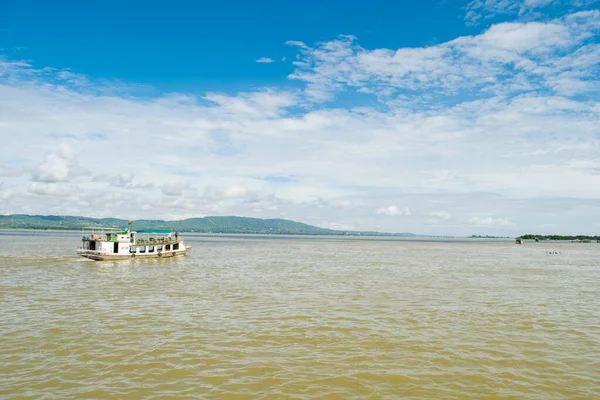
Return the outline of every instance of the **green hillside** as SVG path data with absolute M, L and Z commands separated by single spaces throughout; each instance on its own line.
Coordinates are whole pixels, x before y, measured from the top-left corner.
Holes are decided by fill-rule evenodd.
M 211 216 L 213 217 L 193 218 L 176 221 L 150 220 L 135 220 L 132 228 L 137 230 L 150 229 L 166 229 L 182 232 L 219 233 L 274 234 L 328 235 L 350 234 L 355 235 L 390 235 L 376 232 L 350 232 L 325 229 L 285 219 L 265 219 L 231 216 Z M 75 216 L 33 215 L 16 214 L 12 215 L 0 215 L 0 228 L 9 229 L 50 229 L 77 230 L 86 227 L 107 227 L 119 228 L 127 226 L 127 220 L 122 219 L 106 218 L 101 219 Z M 398 234 L 404 236 L 412 236 L 412 234 Z

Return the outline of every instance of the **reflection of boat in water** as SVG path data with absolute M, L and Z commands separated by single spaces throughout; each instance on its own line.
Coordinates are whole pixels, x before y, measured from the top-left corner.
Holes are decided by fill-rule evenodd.
M 96 228 L 92 228 L 102 233 L 97 233 L 83 234 L 82 241 L 82 245 L 77 251 L 77 255 L 94 260 L 112 260 L 132 258 L 147 258 L 170 257 L 184 255 L 191 250 L 179 236 L 178 232 L 173 232 L 166 230 L 147 230 L 133 231 L 127 228 L 119 231 Z

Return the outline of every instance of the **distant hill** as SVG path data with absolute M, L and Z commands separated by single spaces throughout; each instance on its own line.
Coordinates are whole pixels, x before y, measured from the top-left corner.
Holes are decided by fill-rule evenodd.
M 265 219 L 231 216 L 214 216 L 201 218 L 193 218 L 175 221 L 151 220 L 135 220 L 132 228 L 137 230 L 154 229 L 165 229 L 182 232 L 215 233 L 277 234 L 318 235 L 374 235 L 397 236 L 415 236 L 409 233 L 394 234 L 374 232 L 346 231 L 340 231 L 321 228 L 294 221 L 282 219 Z M 36 229 L 77 230 L 87 227 L 94 227 L 121 228 L 127 226 L 128 221 L 123 219 L 107 218 L 102 219 L 74 216 L 36 215 L 15 214 L 11 215 L 0 215 L 0 228 L 9 229 Z

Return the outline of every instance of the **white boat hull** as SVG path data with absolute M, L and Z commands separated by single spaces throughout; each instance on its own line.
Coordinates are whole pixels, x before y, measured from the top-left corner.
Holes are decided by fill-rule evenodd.
M 80 250 L 76 253 L 82 257 L 97 261 L 113 260 L 136 259 L 159 258 L 169 258 L 178 256 L 182 256 L 186 255 L 190 248 L 182 250 L 169 251 L 153 253 L 139 254 L 134 253 L 128 254 L 116 254 L 104 253 L 96 251 L 84 250 Z

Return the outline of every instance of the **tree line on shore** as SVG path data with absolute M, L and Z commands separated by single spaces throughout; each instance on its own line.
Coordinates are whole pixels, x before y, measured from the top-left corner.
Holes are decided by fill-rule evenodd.
M 547 235 L 531 234 L 527 234 L 519 237 L 520 239 L 527 240 L 537 239 L 542 240 L 580 240 L 578 241 L 585 240 L 593 240 L 597 241 L 600 240 L 600 236 L 596 235 L 597 236 L 581 235 Z

